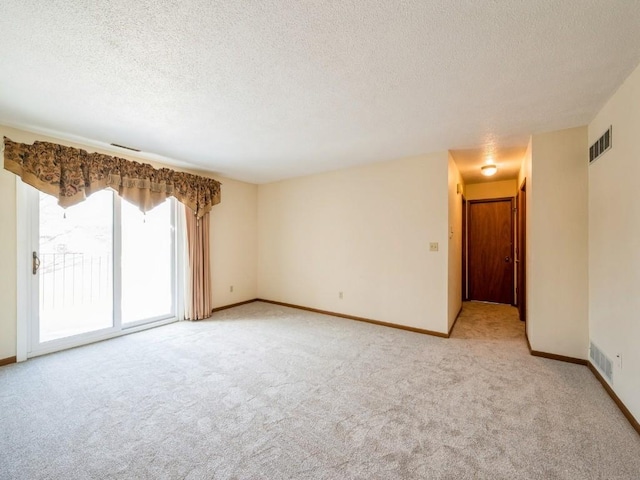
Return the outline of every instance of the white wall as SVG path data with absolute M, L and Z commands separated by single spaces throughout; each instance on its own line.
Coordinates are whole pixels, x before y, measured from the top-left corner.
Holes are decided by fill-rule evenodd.
M 588 187 L 587 127 L 569 129 L 532 136 L 531 149 L 532 155 L 527 184 L 527 204 L 529 224 L 527 239 L 527 305 L 528 309 L 527 326 L 529 340 L 533 350 L 583 359 L 587 359 L 588 349 Z
M 262 298 L 445 333 L 448 326 L 447 283 L 448 269 L 448 213 L 447 198 L 448 154 L 443 152 L 434 154 L 310 176 L 259 186 L 259 225 L 258 296 Z M 439 252 L 429 252 L 429 242 L 439 242 Z M 341 290 L 345 298 L 338 299 Z
M 640 419 L 640 298 L 637 291 L 640 284 L 640 206 L 638 202 L 637 186 L 640 173 L 640 67 L 635 70 L 592 121 L 588 130 L 589 146 L 602 135 L 609 126 L 613 127 L 612 148 L 589 167 L 589 318 L 591 339 L 614 362 L 613 389 L 636 419 Z M 621 368 L 614 360 L 619 353 L 622 360 Z
M 452 156 L 449 153 L 448 160 L 448 201 L 449 223 L 448 258 L 448 330 L 450 330 L 462 306 L 462 195 L 458 191 L 458 185 L 464 189 L 464 182 Z
M 257 290 L 256 260 L 257 256 L 257 186 L 236 181 L 216 177 L 222 184 L 222 203 L 214 207 L 212 214 L 212 243 L 211 247 L 212 267 L 212 282 L 214 290 L 213 307 L 255 298 Z M 16 273 L 16 193 L 15 188 L 16 176 L 2 168 L 0 172 L 0 254 L 0 349 L 0 359 L 16 355 L 16 290 L 17 286 Z M 52 142 L 82 148 L 89 151 L 97 151 L 160 166 L 157 162 L 153 162 L 128 155 L 2 126 L 0 126 L 0 137 L 6 136 L 12 140 L 25 143 L 31 143 L 36 140 Z M 234 285 L 234 293 L 229 293 L 229 285 Z
M 513 197 L 517 195 L 519 185 L 516 179 L 512 180 L 494 181 L 465 185 L 465 198 L 468 200 L 477 200 L 497 198 Z

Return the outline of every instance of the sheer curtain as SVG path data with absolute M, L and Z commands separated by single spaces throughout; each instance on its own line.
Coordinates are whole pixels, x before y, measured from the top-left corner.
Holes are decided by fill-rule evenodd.
M 185 247 L 186 259 L 185 292 L 185 320 L 198 320 L 210 317 L 212 313 L 212 297 L 210 266 L 210 214 L 208 213 L 198 219 L 191 208 L 184 206 L 185 216 L 186 243 Z

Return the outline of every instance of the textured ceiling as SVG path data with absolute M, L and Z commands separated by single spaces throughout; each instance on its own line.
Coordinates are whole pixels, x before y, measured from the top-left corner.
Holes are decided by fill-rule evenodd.
M 468 184 L 517 179 L 520 168 L 527 149 L 525 145 L 524 147 L 511 147 L 493 148 L 489 150 L 483 148 L 456 150 L 451 151 L 452 156 L 459 169 L 464 181 Z M 481 167 L 487 164 L 495 164 L 498 168 L 497 173 L 490 177 L 483 176 L 481 173 Z
M 635 0 L 546 0 L 502 2 L 494 0 L 366 0 L 310 1 L 110 0 L 98 2 L 63 0 L 3 0 L 0 9 L 0 123 L 127 145 L 237 179 L 261 182 L 447 149 L 499 148 L 525 145 L 529 134 L 588 123 L 605 101 L 640 62 L 640 3 Z

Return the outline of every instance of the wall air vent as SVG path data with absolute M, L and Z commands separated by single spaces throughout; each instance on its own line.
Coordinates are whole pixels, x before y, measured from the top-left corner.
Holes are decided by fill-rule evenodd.
M 610 359 L 592 342 L 590 342 L 590 357 L 593 363 L 608 381 L 613 386 L 612 371 L 612 363 Z
M 610 126 L 608 130 L 590 147 L 589 152 L 589 163 L 592 163 L 603 154 L 612 147 L 612 127 Z
M 111 143 L 111 145 L 116 147 L 132 151 L 136 152 L 140 152 L 140 150 L 135 148 L 125 146 L 113 143 Z

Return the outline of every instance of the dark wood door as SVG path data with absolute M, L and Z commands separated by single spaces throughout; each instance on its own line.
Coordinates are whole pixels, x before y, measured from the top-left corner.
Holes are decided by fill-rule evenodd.
M 517 261 L 517 302 L 520 320 L 526 321 L 526 185 L 524 181 L 518 193 L 517 201 L 518 205 L 517 209 L 518 213 L 517 241 L 518 244 L 516 257 Z
M 497 200 L 470 201 L 468 207 L 468 244 L 469 298 L 475 300 L 509 304 L 513 304 L 514 298 L 513 226 L 513 208 L 512 199 L 495 199 Z

